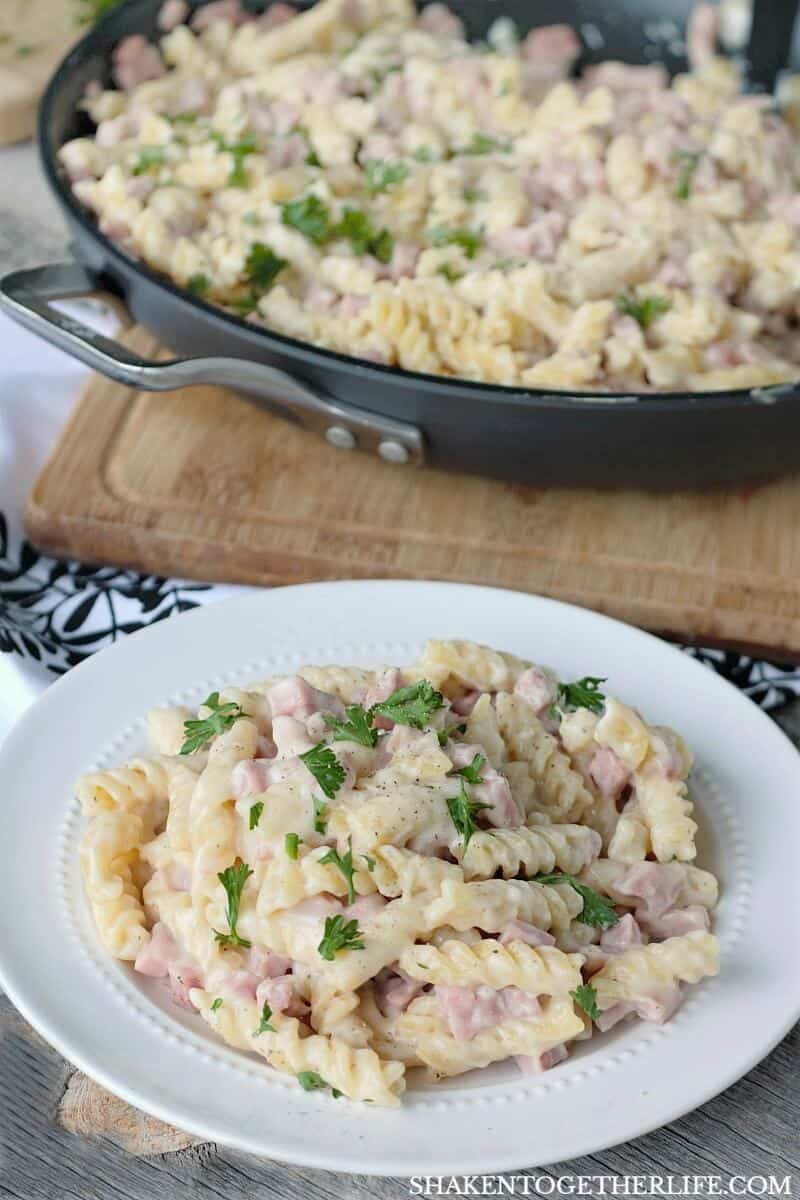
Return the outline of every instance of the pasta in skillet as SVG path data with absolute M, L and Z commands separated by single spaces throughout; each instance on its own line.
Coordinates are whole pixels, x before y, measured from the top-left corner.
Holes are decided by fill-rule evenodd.
M 694 820 L 685 782 L 692 760 L 683 740 L 601 691 L 602 679 L 560 683 L 549 670 L 471 643 L 432 641 L 415 666 L 371 670 L 323 667 L 209 695 L 199 710 L 155 710 L 148 720 L 153 756 L 82 778 L 76 787 L 88 821 L 81 854 L 87 896 L 105 949 L 147 976 L 164 979 L 174 1003 L 199 1013 L 225 1041 L 296 1077 L 302 1086 L 381 1105 L 399 1104 L 407 1068 L 424 1068 L 434 1080 L 513 1058 L 523 1071 L 540 1072 L 563 1060 L 573 1039 L 633 1017 L 663 1022 L 681 1005 L 685 987 L 718 972 L 718 948 L 708 916 L 718 900 L 716 879 L 695 864 Z M 635 820 L 636 838 L 619 832 Z
M 167 0 L 161 13 L 159 45 L 129 36 L 113 50 L 114 89 L 92 86 L 84 100 L 95 134 L 68 142 L 59 153 L 75 195 L 122 248 L 198 296 L 267 329 L 350 355 L 415 371 L 529 388 L 634 392 L 746 388 L 800 377 L 797 330 L 800 260 L 800 110 L 794 89 L 778 110 L 772 97 L 745 95 L 735 63 L 715 56 L 714 8 L 699 3 L 687 36 L 692 71 L 669 81 L 665 68 L 605 61 L 569 78 L 583 47 L 569 26 L 538 27 L 521 39 L 508 18 L 495 22 L 484 45 L 469 44 L 461 21 L 441 3 L 417 11 L 411 0 L 323 0 L 299 15 L 291 5 L 273 2 L 259 18 L 235 0 L 218 0 L 190 14 L 184 0 Z

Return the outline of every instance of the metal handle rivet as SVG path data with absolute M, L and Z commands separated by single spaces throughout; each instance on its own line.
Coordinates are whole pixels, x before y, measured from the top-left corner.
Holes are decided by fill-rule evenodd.
M 353 433 L 344 426 L 335 425 L 329 427 L 325 432 L 325 437 L 327 442 L 338 449 L 347 450 L 355 449 L 356 443 L 356 439 Z
M 388 439 L 380 442 L 378 446 L 378 452 L 381 458 L 385 461 L 394 464 L 406 464 L 409 460 L 409 453 L 406 447 L 401 443 L 395 440 Z

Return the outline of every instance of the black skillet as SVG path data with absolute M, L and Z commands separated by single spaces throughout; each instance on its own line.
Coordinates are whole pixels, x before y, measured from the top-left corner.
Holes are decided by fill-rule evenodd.
M 373 365 L 258 329 L 194 298 L 115 246 L 76 201 L 58 166 L 57 151 L 65 141 L 90 131 L 77 106 L 89 81 L 107 78 L 111 48 L 132 32 L 154 37 L 161 0 L 128 0 L 89 33 L 63 61 L 48 89 L 40 111 L 39 140 L 45 174 L 67 217 L 78 262 L 16 272 L 0 282 L 0 303 L 11 316 L 99 371 L 138 389 L 165 390 L 197 383 L 224 383 L 324 436 L 341 449 L 363 448 L 394 464 L 427 464 L 534 485 L 674 487 L 706 487 L 774 476 L 800 466 L 800 384 L 727 392 L 620 395 L 523 390 L 434 377 Z M 691 4 L 684 0 L 455 0 L 450 5 L 465 21 L 470 37 L 481 38 L 498 15 L 509 15 L 524 32 L 533 25 L 567 21 L 584 36 L 586 61 L 615 58 L 634 63 L 664 61 L 672 72 L 686 68 L 680 39 Z M 166 364 L 146 363 L 117 343 L 60 314 L 49 301 L 101 292 L 121 294 L 134 318 L 185 358 Z M 750 87 L 768 89 L 788 58 L 796 4 L 773 0 L 757 0 L 748 55 Z

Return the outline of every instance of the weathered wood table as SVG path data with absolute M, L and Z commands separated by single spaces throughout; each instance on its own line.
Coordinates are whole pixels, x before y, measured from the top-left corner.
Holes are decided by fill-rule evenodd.
M 191 1200 L 205 1197 L 223 1200 L 253 1200 L 257 1197 L 291 1197 L 313 1200 L 365 1197 L 396 1198 L 410 1195 L 407 1180 L 347 1176 L 286 1166 L 194 1140 L 138 1113 L 107 1095 L 72 1070 L 21 1018 L 0 993 L 0 1197 L 24 1200 Z M 616 1148 L 529 1174 L 590 1176 L 741 1175 L 789 1177 L 792 1197 L 800 1195 L 800 1093 L 797 1082 L 800 1059 L 800 1029 L 798 1025 L 768 1058 L 737 1084 L 697 1111 L 659 1131 Z M 5 191 L 0 200 L 0 269 L 65 254 L 61 226 L 38 181 L 31 150 L 0 152 Z M 778 720 L 800 745 L 800 700 L 781 711 Z M 53 987 L 68 986 L 68 980 L 53 979 Z M 786 947 L 787 953 L 798 953 L 798 945 Z

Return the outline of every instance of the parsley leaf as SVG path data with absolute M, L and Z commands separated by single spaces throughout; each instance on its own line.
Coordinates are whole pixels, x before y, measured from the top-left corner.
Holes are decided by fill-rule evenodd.
M 303 125 L 298 124 L 293 127 L 292 133 L 299 135 L 305 140 L 308 147 L 308 152 L 305 161 L 306 166 L 321 167 L 322 165 L 313 146 L 309 130 Z
M 80 5 L 82 10 L 77 17 L 77 23 L 87 25 L 95 25 L 112 10 L 121 0 L 79 0 Z
M 596 995 L 596 991 L 591 983 L 579 985 L 577 988 L 569 992 L 570 995 L 591 1020 L 599 1020 L 600 1014 L 597 1006 Z
M 288 261 L 276 255 L 269 246 L 257 241 L 252 244 L 245 263 L 245 270 L 248 280 L 254 293 L 262 294 L 269 290 L 280 272 L 288 265 Z
M 253 1032 L 253 1036 L 258 1036 L 266 1032 L 276 1032 L 275 1028 L 269 1023 L 272 1015 L 272 1010 L 266 1001 L 263 1005 L 259 1026 Z
M 483 235 L 481 231 L 475 231 L 467 229 L 451 229 L 443 225 L 430 228 L 427 232 L 427 238 L 431 245 L 438 247 L 449 245 L 456 245 L 461 247 L 469 259 L 473 259 L 483 244 Z
M 460 153 L 464 155 L 477 156 L 498 152 L 509 153 L 510 149 L 509 145 L 495 138 L 475 131 L 469 144 L 461 149 Z
M 236 143 L 227 143 L 221 134 L 212 131 L 211 137 L 217 144 L 221 151 L 230 153 L 233 159 L 233 164 L 227 182 L 227 186 L 245 188 L 248 184 L 248 178 L 243 159 L 259 150 L 254 136 L 250 133 Z
M 184 721 L 184 742 L 180 749 L 180 755 L 190 755 L 201 749 L 205 744 L 231 727 L 235 720 L 244 715 L 239 705 L 232 702 L 220 705 L 218 691 L 208 695 L 202 706 L 212 710 L 207 718 Z
M 202 273 L 198 273 L 191 276 L 187 281 L 186 287 L 190 294 L 200 298 L 204 297 L 210 288 L 210 281 L 208 277 Z
M 165 151 L 163 147 L 156 146 L 152 147 L 144 147 L 141 151 L 138 159 L 133 168 L 133 175 L 138 176 L 143 174 L 155 167 L 159 167 L 163 165 L 165 161 Z
M 354 871 L 352 849 L 352 835 L 348 840 L 348 852 L 341 857 L 336 849 L 331 849 L 319 859 L 320 864 L 327 865 L 335 865 L 347 883 L 348 905 L 355 903 L 356 895 L 353 880 Z
M 334 961 L 337 952 L 344 950 L 351 950 L 364 949 L 363 934 L 359 928 L 356 918 L 346 922 L 340 913 L 335 916 L 326 918 L 324 931 L 324 935 L 318 946 L 319 956 L 328 961 Z
M 329 729 L 335 730 L 333 741 L 348 740 L 353 741 L 369 748 L 375 747 L 378 736 L 377 730 L 370 729 L 370 716 L 360 704 L 354 704 L 346 708 L 347 721 L 342 721 L 330 715 L 326 714 L 324 719 Z
M 600 685 L 606 682 L 606 677 L 585 677 L 580 680 L 570 683 L 558 683 L 556 698 L 551 710 L 554 715 L 580 708 L 585 708 L 594 713 L 602 713 L 605 701 L 605 696 L 600 690 Z
M 376 231 L 368 215 L 359 210 L 346 207 L 340 222 L 333 234 L 350 240 L 354 255 L 359 256 L 370 253 L 384 264 L 390 262 L 394 249 L 394 239 L 388 230 Z
M 631 317 L 644 329 L 649 328 L 653 321 L 671 308 L 671 302 L 667 299 L 659 296 L 645 297 L 639 297 L 633 292 L 619 295 L 616 302 L 620 312 Z
M 264 805 L 263 801 L 258 801 L 251 805 L 249 812 L 249 827 L 250 831 L 254 830 L 257 826 L 260 820 L 263 811 Z
M 444 277 L 449 283 L 454 283 L 463 277 L 463 273 L 456 270 L 449 264 L 446 263 L 439 266 L 436 273 Z
M 325 835 L 327 828 L 327 822 L 328 812 L 327 807 L 323 801 L 315 798 L 313 801 L 314 811 L 314 831 L 321 835 Z
M 371 159 L 365 164 L 366 188 L 369 196 L 373 197 L 404 181 L 410 173 L 409 168 L 405 163 L 379 159 Z
M 236 927 L 238 921 L 241 898 L 246 881 L 254 873 L 247 864 L 238 858 L 234 864 L 218 874 L 217 878 L 225 890 L 227 898 L 226 915 L 230 932 L 226 934 L 213 930 L 216 941 L 224 946 L 236 946 L 247 948 L 251 946 L 250 942 L 239 935 Z
M 296 861 L 298 858 L 298 850 L 301 839 L 297 833 L 287 832 L 284 839 L 285 851 L 288 858 Z
M 211 1011 L 215 1012 L 219 1010 L 223 1003 L 223 999 L 217 996 L 211 1005 Z
M 609 900 L 587 885 L 583 884 L 570 875 L 560 872 L 547 875 L 538 875 L 533 878 L 533 882 L 544 884 L 553 884 L 568 883 L 581 897 L 583 901 L 583 907 L 581 913 L 577 915 L 577 920 L 585 924 L 603 929 L 610 928 L 618 923 L 619 918 Z
M 426 146 L 419 146 L 413 153 L 413 158 L 419 162 L 430 163 L 437 161 L 437 156 L 431 148 Z
M 370 872 L 374 871 L 376 864 L 375 858 L 365 854 L 364 857 L 367 868 Z
M 487 804 L 470 800 L 463 778 L 461 782 L 459 795 L 447 798 L 447 805 L 450 816 L 456 830 L 464 839 L 464 851 L 466 851 L 472 836 L 478 830 L 474 819 L 481 810 L 491 806 Z
M 435 690 L 428 680 L 420 680 L 396 691 L 385 700 L 378 703 L 369 710 L 371 719 L 376 713 L 398 724 L 404 724 L 420 730 L 428 723 L 433 713 L 444 705 L 442 694 Z
M 460 776 L 469 783 L 474 784 L 479 784 L 483 782 L 481 771 L 487 760 L 483 754 L 476 753 L 471 763 L 462 767 L 448 772 L 452 776 Z
M 301 199 L 284 203 L 282 207 L 282 220 L 285 225 L 296 229 L 318 245 L 324 244 L 333 235 L 328 208 L 318 196 L 310 194 Z
M 302 1071 L 297 1073 L 296 1077 L 302 1088 L 307 1091 L 320 1090 L 330 1087 L 333 1098 L 338 1099 L 343 1093 L 330 1085 L 317 1072 L 311 1071 Z
M 438 732 L 437 735 L 440 747 L 444 747 L 454 733 L 463 734 L 466 730 L 466 724 L 461 724 L 448 727 Z
M 320 742 L 310 750 L 300 755 L 300 759 L 316 780 L 325 796 L 329 799 L 333 799 L 344 782 L 346 775 L 345 769 L 332 751 L 324 742 Z
M 673 156 L 674 160 L 680 164 L 680 169 L 674 193 L 676 199 L 687 200 L 690 195 L 693 177 L 702 156 L 699 152 L 683 151 L 677 151 Z
M 468 188 L 463 189 L 463 196 L 464 200 L 470 203 L 488 199 L 488 193 L 483 189 Z

